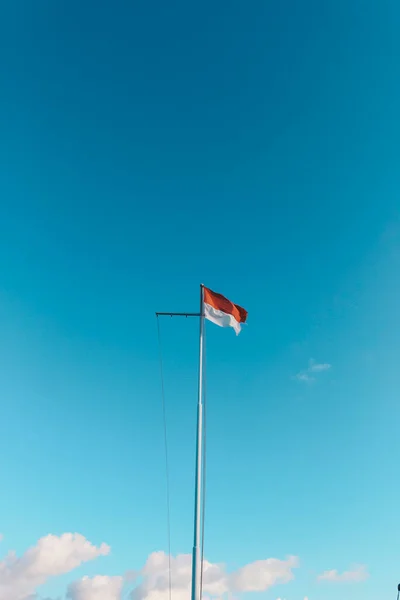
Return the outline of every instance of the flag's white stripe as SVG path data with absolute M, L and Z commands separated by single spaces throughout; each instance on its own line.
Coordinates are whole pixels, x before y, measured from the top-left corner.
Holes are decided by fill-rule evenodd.
M 204 313 L 206 318 L 221 327 L 232 327 L 235 331 L 238 336 L 241 330 L 241 326 L 239 322 L 231 315 L 220 310 L 217 309 L 206 303 L 204 305 Z

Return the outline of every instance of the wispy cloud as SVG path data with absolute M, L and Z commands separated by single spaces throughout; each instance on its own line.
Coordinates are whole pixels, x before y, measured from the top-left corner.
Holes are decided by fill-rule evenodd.
M 315 375 L 322 372 L 329 370 L 331 368 L 331 364 L 327 363 L 317 363 L 314 359 L 310 359 L 308 367 L 296 374 L 294 378 L 301 382 L 310 383 L 316 380 Z
M 329 570 L 319 575 L 317 579 L 320 581 L 324 581 L 336 583 L 359 582 L 366 580 L 370 576 L 365 565 L 358 565 L 350 570 L 340 573 L 336 570 Z
M 294 377 L 299 381 L 300 381 L 308 383 L 314 381 L 315 381 L 315 377 L 314 377 L 310 375 L 306 372 L 300 372 Z
M 309 372 L 317 373 L 320 372 L 328 370 L 332 367 L 329 363 L 317 363 L 312 359 L 310 359 L 309 364 L 309 369 L 308 367 Z

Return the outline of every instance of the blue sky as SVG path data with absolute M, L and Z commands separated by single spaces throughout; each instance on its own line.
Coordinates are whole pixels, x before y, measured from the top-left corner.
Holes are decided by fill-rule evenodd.
M 85 576 L 122 577 L 127 570 L 139 571 L 153 551 L 167 551 L 162 422 L 155 310 L 197 310 L 200 281 L 247 308 L 249 325 L 239 337 L 209 324 L 207 331 L 208 417 L 207 558 L 233 572 L 255 561 L 276 558 L 287 577 L 286 556 L 299 557 L 292 581 L 251 594 L 266 600 L 370 600 L 394 597 L 400 566 L 398 511 L 399 407 L 398 357 L 400 346 L 399 104 L 400 6 L 393 0 L 366 0 L 214 2 L 75 2 L 2 2 L 0 70 L 0 323 L 1 457 L 0 531 L 2 555 L 14 549 L 19 557 L 34 546 L 19 567 L 8 562 L 12 584 L 4 593 L 34 593 L 20 582 L 25 565 L 41 563 L 38 597 L 65 598 L 67 586 Z M 172 551 L 174 556 L 191 552 L 198 326 L 193 320 L 162 321 L 170 449 Z M 113 600 L 118 596 L 103 596 L 70 587 L 71 600 Z M 54 571 L 45 571 L 41 549 L 51 547 L 60 559 Z M 320 574 L 332 570 L 331 578 L 361 581 L 317 581 Z M 69 552 L 78 557 L 75 571 L 67 567 Z M 92 543 L 89 550 L 82 539 L 61 536 L 77 532 Z M 139 600 L 165 598 L 145 592 Z

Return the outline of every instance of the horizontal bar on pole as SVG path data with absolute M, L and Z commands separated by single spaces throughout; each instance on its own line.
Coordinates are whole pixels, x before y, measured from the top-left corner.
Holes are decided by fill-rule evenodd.
M 168 316 L 172 317 L 175 316 L 194 317 L 200 317 L 201 315 L 201 313 L 184 313 L 166 312 L 156 312 L 156 316 Z

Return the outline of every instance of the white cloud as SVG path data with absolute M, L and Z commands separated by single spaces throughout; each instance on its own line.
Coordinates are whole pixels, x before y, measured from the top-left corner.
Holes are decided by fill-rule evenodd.
M 365 580 L 369 577 L 369 573 L 364 565 L 359 565 L 350 570 L 340 573 L 336 570 L 329 570 L 325 572 L 318 576 L 318 581 L 326 581 L 338 583 L 353 582 L 360 582 Z
M 71 600 L 120 600 L 123 586 L 123 577 L 117 577 L 99 576 L 99 575 L 92 578 L 86 577 L 70 585 L 67 594 L 67 598 Z
M 297 557 L 289 557 L 284 561 L 272 558 L 254 562 L 240 569 L 232 577 L 233 587 L 235 591 L 245 592 L 254 591 L 263 591 L 278 583 L 286 583 L 295 578 L 291 570 L 299 565 Z
M 203 584 L 204 595 L 210 598 L 216 599 L 227 593 L 248 592 L 260 592 L 280 583 L 286 583 L 294 578 L 293 571 L 298 565 L 298 558 L 289 556 L 286 560 L 272 558 L 251 563 L 236 571 L 229 573 L 225 570 L 224 566 L 204 561 Z M 157 552 L 150 555 L 140 574 L 142 581 L 132 592 L 132 600 L 169 600 L 169 585 L 168 556 L 163 552 Z M 189 600 L 190 596 L 191 574 L 191 554 L 171 557 L 171 577 L 174 600 Z
M 51 535 L 41 538 L 35 546 L 29 549 L 20 558 L 13 552 L 9 552 L 5 558 L 0 562 L 0 600 L 25 600 L 33 595 L 37 587 L 45 583 L 49 578 L 67 573 L 83 563 L 94 559 L 99 556 L 109 554 L 110 548 L 106 544 L 102 544 L 98 547 L 94 546 L 80 534 L 65 533 L 59 537 Z
M 320 373 L 328 370 L 331 368 L 331 364 L 327 363 L 317 363 L 314 359 L 310 359 L 309 362 L 308 368 L 297 373 L 295 377 L 298 381 L 309 383 L 315 381 L 315 376 L 311 375 L 312 374 Z

